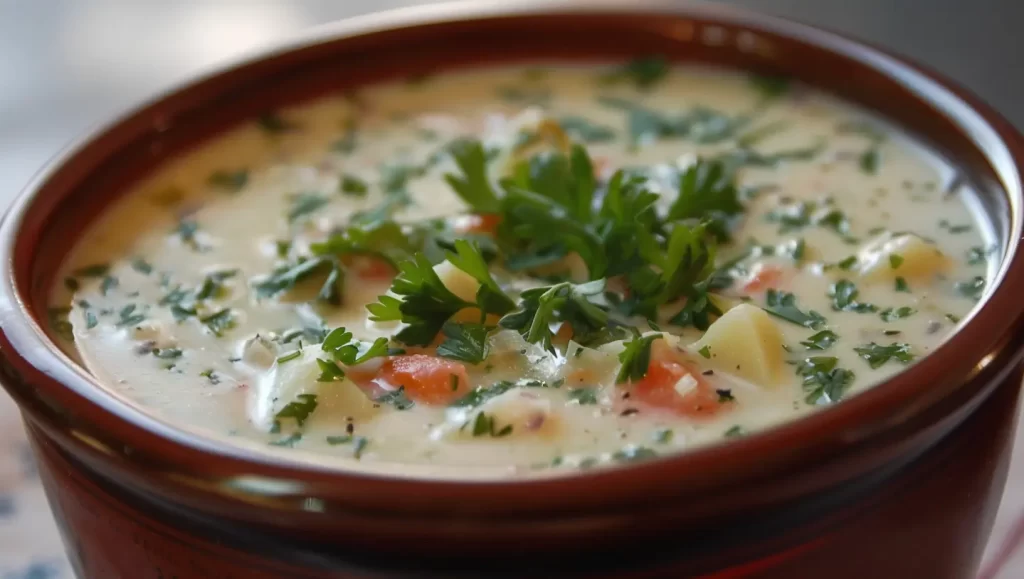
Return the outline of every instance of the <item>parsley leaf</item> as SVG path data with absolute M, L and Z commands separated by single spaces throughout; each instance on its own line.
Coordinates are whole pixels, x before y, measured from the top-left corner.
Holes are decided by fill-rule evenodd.
M 487 340 L 489 333 L 493 328 L 482 324 L 461 324 L 448 321 L 442 328 L 442 332 L 446 338 L 437 348 L 437 356 L 457 360 L 473 364 L 480 364 L 486 359 L 489 350 Z
M 294 401 L 289 403 L 280 410 L 276 415 L 276 419 L 293 418 L 299 427 L 303 426 L 305 422 L 312 413 L 318 406 L 317 396 L 314 394 L 299 394 Z
M 301 218 L 309 216 L 325 206 L 329 203 L 329 199 L 326 197 L 317 193 L 307 192 L 291 196 L 291 204 L 287 214 L 287 218 L 289 222 L 295 222 Z
M 487 156 L 482 144 L 479 140 L 461 139 L 450 144 L 450 150 L 455 163 L 462 172 L 462 176 L 449 173 L 445 175 L 445 180 L 459 196 L 465 202 L 475 211 L 481 213 L 495 213 L 499 211 L 499 194 L 492 185 L 487 170 Z
M 573 329 L 574 339 L 581 343 L 586 343 L 590 337 L 607 331 L 609 323 L 608 313 L 602 304 L 605 285 L 604 279 L 577 285 L 569 282 L 549 286 L 530 289 L 521 294 L 521 300 L 517 309 L 503 316 L 499 322 L 501 327 L 518 331 L 529 343 L 539 343 L 548 350 L 553 350 L 551 340 L 553 336 L 550 326 L 560 321 L 569 323 Z
M 206 326 L 209 331 L 218 337 L 222 336 L 225 331 L 234 327 L 236 323 L 232 309 L 226 308 L 200 318 L 200 322 Z
M 888 308 L 882 311 L 880 314 L 881 319 L 886 322 L 890 322 L 911 316 L 917 312 L 917 310 L 909 306 L 903 306 L 896 308 Z
M 618 356 L 621 366 L 616 378 L 616 383 L 635 382 L 641 380 L 646 376 L 650 363 L 652 345 L 654 341 L 662 338 L 662 334 L 650 334 L 646 336 L 638 335 L 623 344 L 624 349 Z
M 328 353 L 334 361 L 349 366 L 361 364 L 371 359 L 388 355 L 388 339 L 383 337 L 375 339 L 372 343 L 354 339 L 353 334 L 341 326 L 331 331 L 324 339 L 321 348 L 324 352 Z
M 365 197 L 369 189 L 369 185 L 363 179 L 351 174 L 344 174 L 339 181 L 339 191 L 344 194 L 356 197 Z
M 387 404 L 394 407 L 397 410 L 402 411 L 407 410 L 413 407 L 415 403 L 409 399 L 405 393 L 404 385 L 396 390 L 390 391 L 374 399 L 374 402 L 381 404 Z
M 816 333 L 811 336 L 806 340 L 799 342 L 810 350 L 825 350 L 832 346 L 838 339 L 838 335 L 832 331 L 827 329 Z
M 344 371 L 332 362 L 317 358 L 316 362 L 321 372 L 317 379 L 318 382 L 331 382 L 340 380 L 345 377 Z
M 848 280 L 842 279 L 831 286 L 829 294 L 833 301 L 833 309 L 837 311 L 849 311 L 859 313 L 868 313 L 877 311 L 877 307 L 871 304 L 863 303 L 856 300 L 859 294 L 857 286 Z
M 769 288 L 766 292 L 766 305 L 763 309 L 769 313 L 792 323 L 813 329 L 819 329 L 825 322 L 825 318 L 815 311 L 811 310 L 805 313 L 796 306 L 796 298 L 792 293 L 784 292 Z
M 895 343 L 885 346 L 872 342 L 868 344 L 854 348 L 855 352 L 868 362 L 869 366 L 873 369 L 877 368 L 883 365 L 891 359 L 898 361 L 905 364 L 913 360 L 915 356 L 911 351 L 910 345 L 905 343 Z
M 763 100 L 772 100 L 780 97 L 788 93 L 791 87 L 791 81 L 787 77 L 759 75 L 752 75 L 749 79 L 750 83 L 760 94 Z
M 586 143 L 599 143 L 614 140 L 616 136 L 616 132 L 609 127 L 595 123 L 581 116 L 570 115 L 559 118 L 559 124 L 568 135 Z
M 208 177 L 207 182 L 210 186 L 225 190 L 232 193 L 236 193 L 240 191 L 245 187 L 249 180 L 249 173 L 248 169 L 239 169 L 234 171 L 222 170 L 215 171 Z
M 598 392 L 596 388 L 575 388 L 569 390 L 567 394 L 569 400 L 577 402 L 580 405 L 590 405 L 597 404 L 598 400 L 597 396 Z
M 476 416 L 472 424 L 471 432 L 474 437 L 489 435 L 491 437 L 503 437 L 512 433 L 513 425 L 509 424 L 499 429 L 496 426 L 495 421 L 493 416 L 481 411 Z
M 855 377 L 852 371 L 837 367 L 838 360 L 834 357 L 808 357 L 797 365 L 797 374 L 803 377 L 803 387 L 806 393 L 805 403 L 815 405 L 821 405 L 833 403 L 840 400 Z
M 717 160 L 698 160 L 680 175 L 677 197 L 669 209 L 668 218 L 672 220 L 689 219 L 712 222 L 709 228 L 720 241 L 729 241 L 729 219 L 743 212 L 745 207 L 739 202 L 733 174 L 725 168 L 725 164 Z
M 604 75 L 601 80 L 606 84 L 614 84 L 624 82 L 630 82 L 639 89 L 644 90 L 648 89 L 664 78 L 668 74 L 670 67 L 668 62 L 663 56 L 650 56 L 635 59 L 620 67 Z
M 428 345 L 434 338 L 448 319 L 461 310 L 474 305 L 458 297 L 445 287 L 427 258 L 423 254 L 417 253 L 414 258 L 400 263 L 399 272 L 391 287 L 391 292 L 405 299 L 399 299 L 389 295 L 380 296 L 377 302 L 367 306 L 372 321 L 401 321 L 409 325 L 396 334 L 396 339 L 408 345 L 421 346 Z
M 515 303 L 498 285 L 490 273 L 487 263 L 481 253 L 480 249 L 466 240 L 461 239 L 454 242 L 454 253 L 448 252 L 447 257 L 448 261 L 480 283 L 476 296 L 477 304 L 483 313 L 501 315 L 505 314 L 515 308 Z
M 963 282 L 958 282 L 954 285 L 954 289 L 963 296 L 976 300 L 980 299 L 986 284 L 985 278 L 981 276 L 976 276 L 971 279 Z

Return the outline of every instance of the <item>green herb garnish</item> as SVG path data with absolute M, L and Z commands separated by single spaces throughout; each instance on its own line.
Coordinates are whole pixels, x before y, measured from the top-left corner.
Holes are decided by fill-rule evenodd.
M 838 335 L 834 332 L 830 330 L 822 330 L 822 331 L 815 333 L 806 340 L 799 342 L 809 350 L 825 350 L 832 346 L 838 339 Z
M 239 169 L 234 171 L 222 170 L 218 170 L 214 172 L 207 178 L 207 182 L 210 186 L 233 193 L 237 193 L 245 187 L 249 180 L 249 173 L 248 169 Z
M 843 396 L 855 377 L 852 371 L 837 367 L 838 360 L 834 357 L 817 356 L 807 358 L 798 364 L 796 370 L 798 375 L 803 377 L 803 385 L 806 395 L 805 400 L 806 404 L 819 405 L 829 404 L 839 401 Z
M 616 383 L 637 382 L 643 379 L 646 375 L 650 364 L 652 345 L 654 341 L 662 338 L 662 334 L 650 334 L 646 336 L 638 335 L 623 344 L 624 349 L 618 356 L 621 366 L 616 378 Z
M 763 309 L 769 313 L 792 323 L 816 330 L 825 323 L 825 318 L 818 313 L 812 310 L 805 312 L 799 309 L 796 304 L 796 298 L 794 294 L 769 288 L 766 292 L 766 305 Z
M 904 306 L 896 308 L 887 308 L 880 313 L 882 320 L 886 322 L 890 322 L 908 317 L 916 313 L 917 310 L 908 306 Z
M 580 405 L 592 405 L 598 403 L 598 391 L 594 388 L 574 388 L 567 391 L 568 400 L 577 402 Z
M 915 356 L 911 351 L 910 345 L 905 343 L 895 343 L 888 345 L 880 345 L 872 342 L 868 344 L 854 348 L 855 352 L 868 362 L 869 366 L 873 369 L 877 368 L 883 365 L 891 359 L 898 361 L 905 364 L 913 360 Z

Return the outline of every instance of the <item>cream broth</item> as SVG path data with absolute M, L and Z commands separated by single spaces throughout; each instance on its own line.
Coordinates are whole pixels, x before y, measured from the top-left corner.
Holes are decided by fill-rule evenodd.
M 271 113 L 167 163 L 108 210 L 75 245 L 53 293 L 53 327 L 74 343 L 74 354 L 109 389 L 172 423 L 248 447 L 351 468 L 460 476 L 494 476 L 616 463 L 685 450 L 786 422 L 860 392 L 906 368 L 948 338 L 980 297 L 994 257 L 991 236 L 971 208 L 972 193 L 940 158 L 864 113 L 799 85 L 697 68 L 669 68 L 654 58 L 619 69 L 557 66 L 470 71 L 377 86 Z M 644 190 L 658 195 L 655 245 L 654 276 L 717 245 L 715 276 L 698 266 L 677 288 L 643 293 L 637 272 L 621 275 L 623 242 L 604 242 L 606 292 L 566 285 L 611 326 L 634 325 L 642 335 L 587 333 L 566 304 L 548 319 L 531 310 L 520 292 L 565 281 L 581 284 L 602 266 L 584 251 L 560 242 L 572 226 L 540 220 L 515 234 L 507 212 L 496 232 L 481 218 L 488 200 L 475 207 L 456 192 L 458 185 L 510 195 L 498 179 L 518 173 L 518 188 L 555 198 L 516 168 L 568 153 L 569 140 L 581 142 L 592 161 L 596 205 L 613 212 L 605 190 L 617 169 L 626 169 Z M 404 302 L 389 264 L 422 249 L 444 287 L 464 302 L 478 305 L 480 281 L 443 258 L 455 239 L 468 238 L 500 253 L 488 266 L 500 297 L 482 333 L 487 353 L 463 335 L 445 346 L 402 343 L 410 321 L 373 321 L 366 307 L 385 294 Z M 483 185 L 455 161 L 452 142 L 469 143 L 478 138 L 488 176 Z M 710 220 L 690 254 L 674 253 L 665 240 L 684 224 L 692 234 L 699 219 Z M 372 238 L 353 251 L 319 246 L 347 225 Z M 483 316 L 464 307 L 445 327 L 469 331 Z M 377 337 L 390 354 L 350 365 Z M 363 342 L 346 353 L 335 348 L 349 341 L 339 330 L 320 347 L 328 331 L 341 326 Z M 529 258 L 550 262 L 524 271 L 513 262 Z M 551 237 L 559 251 L 531 251 Z M 676 202 L 689 177 L 691 200 Z

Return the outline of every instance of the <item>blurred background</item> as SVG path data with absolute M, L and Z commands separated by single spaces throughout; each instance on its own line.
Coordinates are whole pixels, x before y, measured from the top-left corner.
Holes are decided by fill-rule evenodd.
M 127 106 L 206 67 L 313 25 L 377 10 L 432 3 L 428 0 L 0 0 L 0 211 L 41 165 L 71 138 Z M 847 33 L 925 63 L 960 81 L 997 108 L 1019 127 L 1024 128 L 1024 46 L 1018 27 L 1024 20 L 1024 0 L 719 0 L 723 3 L 774 13 Z M 28 461 L 20 424 L 11 404 L 0 393 L 0 579 L 52 579 L 71 576 L 63 561 L 57 535 Z M 1024 508 L 1024 460 L 1015 460 L 1010 484 L 987 556 L 986 578 L 1024 578 L 1024 552 L 1016 548 L 1024 534 L 1020 518 Z

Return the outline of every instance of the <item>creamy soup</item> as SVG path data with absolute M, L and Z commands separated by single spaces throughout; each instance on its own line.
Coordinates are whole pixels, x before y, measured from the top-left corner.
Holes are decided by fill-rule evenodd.
M 697 68 L 677 68 L 653 57 L 618 67 L 538 66 L 467 71 L 386 84 L 275 111 L 168 162 L 109 209 L 74 246 L 53 295 L 52 323 L 86 368 L 116 394 L 181 427 L 246 447 L 349 468 L 451 476 L 497 476 L 614 464 L 672 453 L 756 432 L 847 399 L 905 369 L 947 339 L 983 294 L 996 246 L 973 206 L 973 192 L 941 158 L 863 112 L 792 82 Z

